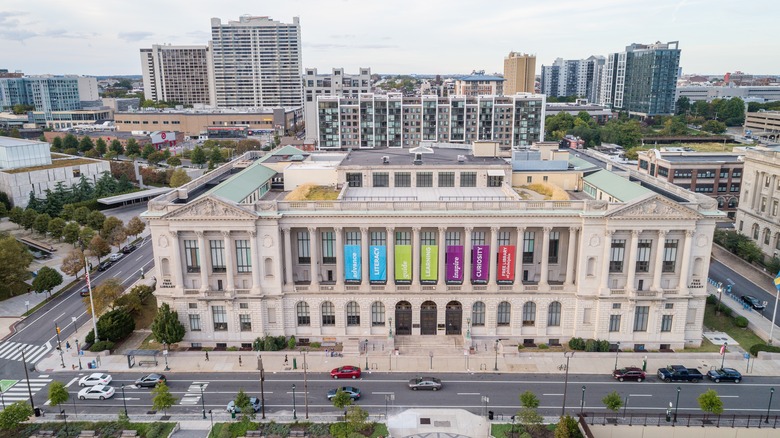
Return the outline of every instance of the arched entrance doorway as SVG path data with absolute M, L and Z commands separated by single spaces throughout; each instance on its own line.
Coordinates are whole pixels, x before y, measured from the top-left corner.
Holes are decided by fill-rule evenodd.
M 446 312 L 445 316 L 446 324 L 446 335 L 460 335 L 462 326 L 462 306 L 460 302 L 456 301 L 451 301 L 446 306 Z
M 427 301 L 421 305 L 420 312 L 420 323 L 421 335 L 437 335 L 437 307 L 435 302 Z
M 412 305 L 406 301 L 401 301 L 396 304 L 395 309 L 395 329 L 396 335 L 411 335 L 412 321 Z

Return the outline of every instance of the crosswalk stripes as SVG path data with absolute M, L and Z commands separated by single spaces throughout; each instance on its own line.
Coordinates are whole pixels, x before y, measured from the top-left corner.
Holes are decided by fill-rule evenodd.
M 195 405 L 199 403 L 201 399 L 201 390 L 205 392 L 209 382 L 205 381 L 201 382 L 195 381 L 188 387 L 187 392 L 182 398 L 179 403 L 181 405 Z
M 0 359 L 12 360 L 22 362 L 22 350 L 24 350 L 24 358 L 28 364 L 33 364 L 40 360 L 40 359 L 53 348 L 49 341 L 44 345 L 39 345 L 39 346 L 13 342 L 2 342 L 0 345 Z
M 0 399 L 5 405 L 8 405 L 20 401 L 28 401 L 30 396 L 31 391 L 33 395 L 46 387 L 54 379 L 48 378 L 31 378 L 29 381 L 29 390 L 26 379 L 20 380 L 11 386 L 2 393 L 2 399 Z M 0 404 L 0 409 L 2 409 L 4 405 Z

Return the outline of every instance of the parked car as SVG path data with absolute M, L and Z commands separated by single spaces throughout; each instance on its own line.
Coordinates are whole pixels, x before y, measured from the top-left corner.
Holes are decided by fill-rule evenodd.
M 615 370 L 612 374 L 615 379 L 621 382 L 628 380 L 634 380 L 640 382 L 646 379 L 646 373 L 641 369 L 637 367 L 627 367 Z
M 707 376 L 709 379 L 716 383 L 720 383 L 722 381 L 731 381 L 735 383 L 740 383 L 742 376 L 740 372 L 732 368 L 723 368 L 719 369 L 715 369 L 708 371 Z
M 167 381 L 166 376 L 161 374 L 155 373 L 151 373 L 140 378 L 135 381 L 135 385 L 139 387 L 156 387 L 156 385 L 160 383 L 164 383 Z
M 81 297 L 85 297 L 89 296 L 89 288 L 86 286 L 85 286 L 79 290 L 79 294 Z
M 419 377 L 409 380 L 408 387 L 413 390 L 429 390 L 436 391 L 442 388 L 442 384 L 440 379 L 432 377 Z
M 109 260 L 112 262 L 116 262 L 120 260 L 120 259 L 124 257 L 124 254 L 120 252 L 116 252 L 118 253 L 114 253 L 109 256 Z
M 112 380 L 112 376 L 107 374 L 101 373 L 93 373 L 83 377 L 79 381 L 79 386 L 82 386 L 109 385 Z
M 101 262 L 97 269 L 102 272 L 103 271 L 107 270 L 109 268 L 113 265 L 113 262 L 109 260 L 108 260 Z
M 333 369 L 330 374 L 333 379 L 346 378 L 350 378 L 355 379 L 361 377 L 361 368 L 354 366 L 345 366 Z
M 114 395 L 115 391 L 113 387 L 109 386 L 101 385 L 97 385 L 85 388 L 79 391 L 78 396 L 79 400 L 92 399 L 98 399 L 102 400 L 110 398 Z
M 327 394 L 327 399 L 332 400 L 337 394 L 339 390 L 348 394 L 352 400 L 356 400 L 360 399 L 361 395 L 359 388 L 348 386 L 344 386 L 346 387 L 337 388 L 329 390 Z
M 680 381 L 689 381 L 693 383 L 696 383 L 703 379 L 703 375 L 695 368 L 690 368 L 680 365 L 669 365 L 665 368 L 659 368 L 657 374 L 659 379 L 665 382 Z
M 121 252 L 125 254 L 128 254 L 132 252 L 136 249 L 137 249 L 137 246 L 133 244 L 129 244 L 123 247 L 122 246 Z
M 255 413 L 260 412 L 262 405 L 259 399 L 255 397 L 250 397 L 249 399 L 251 407 Z M 231 399 L 226 408 L 227 413 L 242 413 L 241 408 L 235 405 L 235 401 Z
M 765 304 L 761 301 L 755 297 L 750 295 L 742 295 L 741 300 L 746 304 L 752 307 L 753 309 L 761 311 L 765 309 Z

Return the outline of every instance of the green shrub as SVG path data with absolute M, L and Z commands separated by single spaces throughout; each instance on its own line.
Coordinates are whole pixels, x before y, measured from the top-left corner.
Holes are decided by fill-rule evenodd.
M 720 307 L 723 314 L 727 316 L 732 316 L 733 311 L 731 308 L 724 306 L 722 306 Z
M 262 338 L 258 337 L 253 341 L 253 345 L 252 347 L 254 351 L 264 351 L 264 341 Z
M 95 343 L 90 347 L 90 351 L 93 352 L 101 352 L 107 350 L 112 350 L 115 346 L 114 342 L 108 341 L 101 341 L 96 343 Z
M 748 320 L 746 317 L 742 316 L 737 316 L 735 317 L 734 318 L 734 322 L 737 327 L 744 328 L 748 327 Z
M 574 337 L 576 338 L 571 338 L 568 343 L 569 347 L 573 350 L 583 351 L 585 348 L 585 342 L 582 338 L 578 337 Z
M 97 322 L 97 327 L 100 339 L 115 342 L 121 341 L 131 334 L 135 328 L 135 321 L 129 313 L 120 308 L 118 308 L 102 315 Z
M 598 350 L 601 352 L 609 352 L 610 348 L 610 342 L 607 340 L 599 340 L 598 343 Z
M 717 302 L 717 298 L 713 295 L 708 295 L 706 299 L 706 303 L 711 305 L 715 305 Z
M 90 330 L 88 334 L 86 335 L 85 339 L 85 343 L 90 344 L 94 343 L 95 339 L 94 330 Z
M 287 339 L 284 335 L 280 335 L 275 338 L 276 350 L 280 350 L 284 349 L 287 345 Z
M 751 346 L 749 350 L 750 352 L 753 356 L 757 356 L 758 352 L 761 351 L 776 353 L 780 352 L 780 347 L 776 346 L 772 346 L 765 344 L 756 344 L 752 346 Z
M 163 438 L 163 434 L 167 428 L 164 423 L 155 422 L 148 425 L 145 435 L 146 438 Z
M 311 342 L 310 345 L 311 348 L 316 349 L 320 348 L 321 347 L 321 343 L 319 342 Z
M 264 351 L 278 351 L 279 349 L 277 345 L 276 341 L 274 337 L 268 337 L 268 336 L 264 338 Z
M 310 435 L 318 437 L 324 437 L 330 435 L 330 424 L 324 423 L 313 423 L 308 426 L 306 431 Z
M 543 343 L 541 344 L 539 344 L 538 347 L 540 350 L 544 350 L 549 349 L 549 346 L 547 344 Z
M 239 350 L 239 348 L 235 346 L 231 346 L 226 348 L 226 351 L 234 352 Z
M 585 343 L 585 351 L 590 352 L 594 352 L 598 351 L 598 343 L 596 340 L 592 339 L 588 339 Z
M 518 350 L 522 350 L 524 348 L 523 344 L 518 344 Z
M 295 349 L 296 345 L 296 341 L 295 336 L 291 336 L 287 342 L 287 348 L 291 350 Z

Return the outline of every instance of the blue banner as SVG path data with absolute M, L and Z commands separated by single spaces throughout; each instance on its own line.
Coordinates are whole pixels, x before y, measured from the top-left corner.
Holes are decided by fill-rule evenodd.
M 370 248 L 370 281 L 374 281 L 383 282 L 387 280 L 387 271 L 386 248 L 385 246 L 374 246 L 373 244 Z
M 360 245 L 344 245 L 345 273 L 345 280 L 350 281 L 361 281 L 361 249 Z

